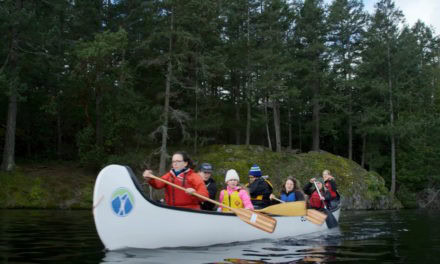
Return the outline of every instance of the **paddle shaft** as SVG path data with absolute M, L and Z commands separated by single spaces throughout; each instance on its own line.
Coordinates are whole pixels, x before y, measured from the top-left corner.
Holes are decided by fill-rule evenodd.
M 193 195 L 199 198 L 200 199 L 210 202 L 219 206 L 221 206 L 230 209 L 232 212 L 233 210 L 234 209 L 226 205 L 220 203 L 216 201 L 199 194 L 200 193 L 194 192 L 190 194 Z M 181 190 L 186 191 L 186 188 L 170 182 L 159 177 L 152 175 L 149 176 L 149 177 L 160 181 L 165 183 L 176 188 Z
M 326 211 L 328 217 L 326 219 L 327 227 L 330 228 L 336 227 L 338 224 L 337 220 L 336 219 L 330 210 L 328 210 L 328 209 L 317 185 L 315 180 L 314 184 L 317 191 L 322 203 L 323 203 L 325 211 Z
M 281 203 L 285 203 L 286 202 L 275 197 L 271 198 Z
M 316 190 L 317 191 L 322 203 L 323 203 L 325 209 L 327 209 L 325 202 L 316 183 L 316 181 L 314 181 L 314 183 Z

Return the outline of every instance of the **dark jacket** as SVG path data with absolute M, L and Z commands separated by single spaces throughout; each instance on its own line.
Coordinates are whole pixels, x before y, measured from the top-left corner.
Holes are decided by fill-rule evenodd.
M 332 180 L 326 180 L 324 184 L 328 191 L 330 192 L 331 196 L 331 200 L 337 199 L 338 201 L 340 197 L 340 196 L 337 190 L 337 186 L 335 180 L 331 179 Z
M 269 197 L 273 190 L 270 184 L 266 182 L 265 178 L 260 177 L 255 179 L 255 181 L 247 186 L 249 190 L 250 197 L 255 209 L 261 209 L 271 205 L 271 201 Z
M 215 180 L 211 178 L 210 178 L 206 181 L 204 181 L 204 182 L 209 193 L 209 198 L 213 200 L 217 200 L 216 199 L 217 188 Z M 204 210 L 208 210 L 210 211 L 214 210 L 215 204 L 205 201 L 201 203 L 201 209 Z

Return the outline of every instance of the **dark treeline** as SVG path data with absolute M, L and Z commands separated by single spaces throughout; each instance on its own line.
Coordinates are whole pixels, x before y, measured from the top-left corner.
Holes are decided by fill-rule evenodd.
M 146 153 L 152 153 L 161 171 L 165 170 L 167 155 L 176 145 L 194 153 L 205 144 L 252 144 L 268 146 L 275 151 L 290 149 L 300 151 L 323 150 L 352 159 L 368 169 L 377 171 L 386 178 L 392 194 L 402 190 L 418 190 L 440 183 L 440 175 L 436 166 L 440 161 L 440 39 L 431 28 L 420 21 L 410 27 L 405 24 L 403 15 L 391 0 L 378 1 L 372 14 L 366 12 L 360 0 L 335 0 L 327 7 L 322 1 L 250 0 L 220 1 L 190 0 L 0 0 L 0 128 L 3 171 L 13 170 L 17 159 L 47 160 L 60 159 L 78 160 L 87 165 L 100 165 L 113 160 L 144 158 Z

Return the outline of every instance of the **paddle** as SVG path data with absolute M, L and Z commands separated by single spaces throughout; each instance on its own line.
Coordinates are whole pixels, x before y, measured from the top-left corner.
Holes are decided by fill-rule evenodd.
M 274 200 L 275 200 L 281 203 L 285 203 L 285 201 L 279 199 L 273 196 L 273 197 L 270 198 Z
M 314 183 L 316 190 L 317 191 L 322 203 L 323 203 L 324 207 L 324 210 L 328 217 L 326 219 L 326 223 L 328 228 L 330 229 L 338 226 L 338 223 L 336 219 L 330 210 L 328 210 L 324 200 L 323 199 L 319 189 L 316 183 L 316 181 L 314 181 Z
M 275 229 L 276 225 L 276 219 L 259 213 L 254 211 L 245 209 L 237 208 L 233 208 L 201 195 L 196 192 L 190 193 L 200 199 L 201 199 L 223 207 L 227 208 L 237 215 L 241 220 L 253 226 L 269 233 L 273 233 Z M 158 180 L 176 188 L 181 190 L 186 191 L 186 188 L 185 188 L 153 175 L 148 176 L 157 180 Z
M 311 222 L 318 225 L 322 225 L 325 221 L 327 217 L 327 215 L 314 209 L 306 209 L 306 201 L 296 201 L 294 202 L 287 202 L 270 206 L 256 211 L 275 215 L 290 216 L 306 216 L 306 219 Z
M 283 203 L 273 205 L 257 210 L 256 211 L 270 214 L 288 216 L 302 216 L 306 215 L 306 206 L 305 201 L 285 202 L 283 200 Z
M 326 214 L 314 209 L 307 209 L 307 214 L 306 218 L 311 222 L 318 225 L 322 225 L 325 221 L 328 216 Z

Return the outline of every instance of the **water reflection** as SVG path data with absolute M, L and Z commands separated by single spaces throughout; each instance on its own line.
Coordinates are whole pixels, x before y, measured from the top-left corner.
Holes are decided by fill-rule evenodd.
M 156 249 L 152 250 L 140 249 L 129 249 L 107 252 L 101 263 L 186 263 L 236 263 L 251 264 L 274 263 L 312 263 L 331 262 L 334 257 L 335 246 L 324 246 L 330 240 L 337 245 L 341 238 L 340 229 L 335 229 L 324 234 L 312 234 L 306 237 L 299 239 L 287 239 L 276 241 L 260 241 L 248 243 L 236 243 L 228 245 L 219 245 L 215 246 L 198 248 Z

